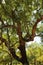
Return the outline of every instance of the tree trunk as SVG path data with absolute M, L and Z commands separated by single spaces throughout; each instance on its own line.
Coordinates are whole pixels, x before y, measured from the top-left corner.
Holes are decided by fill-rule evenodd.
M 37 65 L 36 58 L 34 60 L 34 65 Z
M 19 49 L 21 53 L 22 58 L 21 59 L 22 64 L 25 65 L 29 65 L 26 54 L 25 43 L 25 42 L 22 38 L 21 26 L 21 23 L 19 21 L 17 24 L 17 33 L 19 37 L 19 42 L 20 44 Z
M 29 65 L 29 63 L 27 59 L 26 53 L 25 46 L 20 45 L 19 49 L 20 49 L 22 57 L 22 59 L 21 60 L 23 65 Z

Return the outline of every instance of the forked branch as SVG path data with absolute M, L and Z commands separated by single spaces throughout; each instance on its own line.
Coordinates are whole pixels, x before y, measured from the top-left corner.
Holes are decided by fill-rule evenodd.
M 37 19 L 36 23 L 33 25 L 32 31 L 32 35 L 27 34 L 27 37 L 23 38 L 23 40 L 27 42 L 32 41 L 35 39 L 33 38 L 37 35 L 35 33 L 37 25 L 42 19 L 43 21 L 43 17 L 42 15 L 40 19 Z

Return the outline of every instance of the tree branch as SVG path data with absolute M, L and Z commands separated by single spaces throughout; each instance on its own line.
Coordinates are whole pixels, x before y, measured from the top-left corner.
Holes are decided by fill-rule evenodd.
M 22 58 L 20 58 L 15 54 L 15 50 L 9 46 L 9 42 L 5 39 L 1 37 L 0 36 L 0 40 L 5 43 L 5 45 L 8 49 L 14 58 L 15 59 L 21 62 L 22 62 L 21 59 Z
M 19 41 L 20 45 L 23 45 L 24 47 L 25 43 L 22 38 L 21 26 L 21 23 L 19 22 L 17 22 L 17 30 L 16 28 L 17 32 L 17 33 L 19 37 Z
M 37 25 L 42 19 L 43 21 L 43 17 L 42 15 L 40 19 L 37 19 L 37 21 L 34 25 L 32 30 L 32 34 L 31 36 L 28 32 L 24 38 L 22 36 L 22 39 L 26 42 L 33 41 L 35 36 L 37 35 L 35 33 Z
M 9 41 L 8 41 L 5 39 L 1 37 L 0 38 L 1 42 L 2 40 L 2 44 L 4 42 L 6 47 L 7 47 L 10 52 L 14 58 L 15 59 L 21 62 L 22 62 L 21 58 L 19 58 L 16 54 L 14 49 L 10 47 Z M 5 28 L 16 28 L 16 26 L 14 25 L 10 25 L 6 24 L 8 25 L 3 24 L 1 28 L 0 26 L 0 29 Z M 2 19 L 0 17 L 0 21 L 3 23 L 4 23 Z M 8 34 L 8 31 L 7 32 Z M 1 45 L 1 44 L 0 43 L 0 45 Z
M 37 20 L 33 27 L 32 32 L 32 39 L 34 39 L 35 35 L 36 28 L 38 23 L 42 20 L 43 20 L 43 16 L 42 15 L 40 19 L 37 19 Z
M 3 28 L 13 28 L 13 26 L 16 30 L 16 26 L 12 25 L 2 25 L 2 27 L 0 27 L 0 29 Z
M 10 24 L 5 25 L 4 22 L 0 16 L 0 22 L 2 23 L 2 27 L 1 25 L 0 29 L 3 28 L 16 28 L 14 29 L 18 28 L 14 25 L 8 25 Z

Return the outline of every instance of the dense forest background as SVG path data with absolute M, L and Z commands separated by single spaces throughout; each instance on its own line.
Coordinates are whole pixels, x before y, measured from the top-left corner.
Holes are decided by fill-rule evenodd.
M 43 65 L 43 0 L 0 0 L 0 65 Z

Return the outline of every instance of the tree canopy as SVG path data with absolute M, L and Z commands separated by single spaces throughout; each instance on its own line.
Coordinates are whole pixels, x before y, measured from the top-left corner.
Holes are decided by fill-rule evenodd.
M 33 41 L 35 36 L 41 36 L 42 38 L 42 42 L 43 40 L 43 0 L 0 0 L 0 45 L 5 44 L 5 45 L 8 49 L 13 58 L 17 60 L 23 64 L 24 65 L 24 64 L 29 65 L 29 63 L 27 59 L 26 51 L 25 46 L 26 42 Z M 16 53 L 16 49 L 18 49 L 20 53 L 19 57 Z M 38 22 L 39 24 L 41 21 L 41 26 L 39 26 Z

